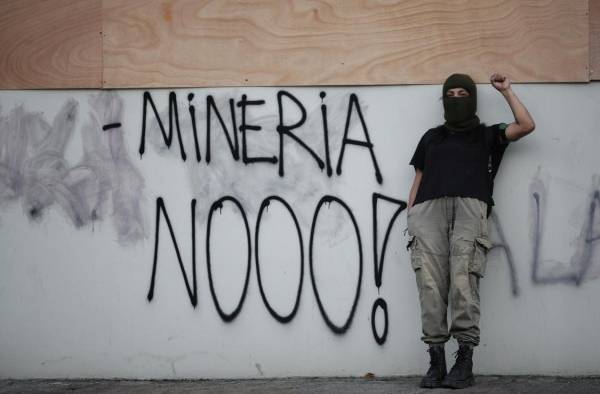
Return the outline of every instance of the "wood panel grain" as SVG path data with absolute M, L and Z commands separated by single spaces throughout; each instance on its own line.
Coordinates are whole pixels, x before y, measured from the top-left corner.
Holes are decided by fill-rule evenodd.
M 590 79 L 595 80 L 600 80 L 600 0 L 589 0 L 589 15 L 590 37 Z
M 541 0 L 529 1 L 507 0 L 384 1 L 360 0 L 165 0 L 161 1 L 127 0 L 104 0 L 104 87 L 149 87 L 283 85 L 358 85 L 440 83 L 449 74 L 457 71 L 469 73 L 478 81 L 487 81 L 492 71 L 501 70 L 518 82 L 589 81 L 589 33 L 587 0 Z
M 51 88 L 101 88 L 102 72 L 101 0 L 0 0 L 0 88 L 7 89 Z

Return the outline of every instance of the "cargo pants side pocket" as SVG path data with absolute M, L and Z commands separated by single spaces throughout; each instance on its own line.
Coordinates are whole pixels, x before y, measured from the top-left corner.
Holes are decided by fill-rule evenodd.
M 485 274 L 487 263 L 487 255 L 492 246 L 491 242 L 484 236 L 475 237 L 473 253 L 469 266 L 469 273 L 471 292 L 474 299 L 479 303 L 479 288 L 480 280 Z
M 487 255 L 489 251 L 493 246 L 487 237 L 483 236 L 475 237 L 474 246 L 473 257 L 471 260 L 469 268 L 469 272 L 475 275 L 480 278 L 484 276 L 486 268 L 487 262 Z
M 407 248 L 410 252 L 410 259 L 411 265 L 414 271 L 418 270 L 422 267 L 423 257 L 422 249 L 420 247 L 418 238 L 416 236 L 412 235 L 408 241 Z

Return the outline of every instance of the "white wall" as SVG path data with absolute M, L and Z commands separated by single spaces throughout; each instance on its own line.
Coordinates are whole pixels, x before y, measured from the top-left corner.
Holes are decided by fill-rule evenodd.
M 414 170 L 407 164 L 422 133 L 443 120 L 439 86 L 400 86 L 396 87 L 288 88 L 307 109 L 307 121 L 296 133 L 324 160 L 320 91 L 325 90 L 333 175 L 321 171 L 310 154 L 287 136 L 285 142 L 285 176 L 279 177 L 276 164 L 234 161 L 213 113 L 211 164 L 206 163 L 206 96 L 213 95 L 229 128 L 228 99 L 266 100 L 264 106 L 248 106 L 247 123 L 263 126 L 261 131 L 247 131 L 249 155 L 279 156 L 277 88 L 182 89 L 176 91 L 187 161 L 182 161 L 176 136 L 167 150 L 149 106 L 145 153 L 140 157 L 143 91 L 0 91 L 0 374 L 1 378 L 84 377 L 181 378 L 316 376 L 398 375 L 423 373 L 427 363 L 425 347 L 419 340 L 420 324 L 417 290 L 406 247 L 404 211 L 391 229 L 380 289 L 374 283 L 372 196 L 376 192 L 406 202 Z M 475 351 L 476 372 L 486 374 L 600 374 L 599 252 L 595 248 L 600 236 L 600 199 L 592 200 L 599 189 L 600 83 L 517 85 L 513 88 L 532 113 L 537 125 L 536 132 L 508 148 L 495 184 L 496 219 L 489 223 L 495 245 L 482 286 L 481 346 Z M 318 201 L 327 194 L 342 198 L 356 218 L 362 245 L 362 280 L 353 320 L 344 334 L 335 334 L 322 318 L 312 286 L 309 259 L 311 224 Z M 303 240 L 304 272 L 298 311 L 289 323 L 280 323 L 269 314 L 259 290 L 254 249 L 256 219 L 262 201 L 272 194 L 286 199 L 297 217 Z M 221 320 L 211 296 L 206 261 L 206 227 L 211 204 L 227 194 L 237 198 L 246 213 L 252 241 L 252 266 L 241 312 L 229 323 Z M 342 326 L 352 307 L 359 274 L 357 240 L 351 221 L 339 204 L 323 204 L 314 234 L 314 277 L 325 309 L 335 325 Z M 259 241 L 262 284 L 272 308 L 283 316 L 293 310 L 300 272 L 297 236 L 293 221 L 280 204 L 273 201 L 263 215 Z M 232 313 L 242 294 L 248 253 L 243 219 L 230 202 L 213 213 L 210 247 L 214 289 L 224 313 Z M 197 306 L 192 306 L 163 215 L 160 221 L 156 280 L 152 301 L 147 300 L 152 275 L 157 198 L 162 197 L 174 231 L 192 292 L 191 199 L 197 199 L 195 223 L 196 240 Z M 335 174 L 351 92 L 358 97 L 383 180 L 379 185 L 368 149 L 346 144 L 342 175 Z M 486 123 L 511 122 L 513 117 L 501 95 L 488 85 L 479 85 L 479 115 Z M 387 302 L 389 331 L 384 345 L 377 345 L 371 327 L 371 310 L 378 296 Z M 378 251 L 396 206 L 382 201 L 379 205 Z M 197 163 L 186 95 L 192 91 L 201 161 Z M 151 95 L 168 128 L 168 90 L 151 90 Z M 284 97 L 284 121 L 290 125 L 300 118 L 294 103 Z M 352 111 L 350 138 L 365 140 L 356 112 Z M 533 193 L 540 197 L 540 226 L 535 229 L 537 214 Z M 375 317 L 379 333 L 384 329 L 381 309 Z M 122 126 L 103 131 L 101 126 L 118 122 Z M 241 121 L 240 108 L 235 107 L 238 127 Z

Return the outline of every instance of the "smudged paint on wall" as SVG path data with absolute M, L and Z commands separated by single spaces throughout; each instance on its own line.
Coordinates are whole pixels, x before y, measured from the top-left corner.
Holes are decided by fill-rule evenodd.
M 600 178 L 596 173 L 592 177 L 591 187 L 586 198 L 585 208 L 582 212 L 584 216 L 579 234 L 575 237 L 571 244 L 574 245 L 574 253 L 568 263 L 542 257 L 544 234 L 554 229 L 562 224 L 547 222 L 546 215 L 548 208 L 548 178 L 539 168 L 530 185 L 532 221 L 531 226 L 531 235 L 533 250 L 531 268 L 531 278 L 533 283 L 540 284 L 564 283 L 579 286 L 585 280 L 594 279 L 600 276 L 600 254 L 595 250 L 600 241 Z
M 120 126 L 123 106 L 122 100 L 116 93 L 108 91 L 90 95 L 88 99 L 92 109 L 82 127 L 83 156 L 77 164 L 71 165 L 65 158 L 66 147 L 73 136 L 79 108 L 78 101 L 68 98 L 50 125 L 40 112 L 28 112 L 22 104 L 12 109 L 7 115 L 0 117 L 0 206 L 11 201 L 21 200 L 24 212 L 33 221 L 40 221 L 48 208 L 57 204 L 75 227 L 80 228 L 109 216 L 108 205 L 110 199 L 112 209 L 110 215 L 117 231 L 119 242 L 124 245 L 136 242 L 147 236 L 147 227 L 144 222 L 143 199 L 144 180 L 129 158 Z

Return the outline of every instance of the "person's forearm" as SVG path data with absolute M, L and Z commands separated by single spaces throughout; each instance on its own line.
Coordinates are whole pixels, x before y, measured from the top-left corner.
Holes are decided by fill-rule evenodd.
M 409 199 L 407 209 L 410 209 L 412 206 L 415 199 L 416 194 L 416 190 L 414 182 L 409 193 Z
M 505 98 L 515 118 L 515 122 L 521 126 L 525 130 L 529 131 L 535 129 L 535 124 L 531 116 L 525 106 L 520 101 L 517 96 L 511 88 L 509 88 L 501 92 Z
M 412 206 L 416 197 L 416 195 L 420 185 L 421 179 L 422 174 L 420 170 L 417 170 L 409 193 L 409 199 L 407 209 L 410 209 Z

